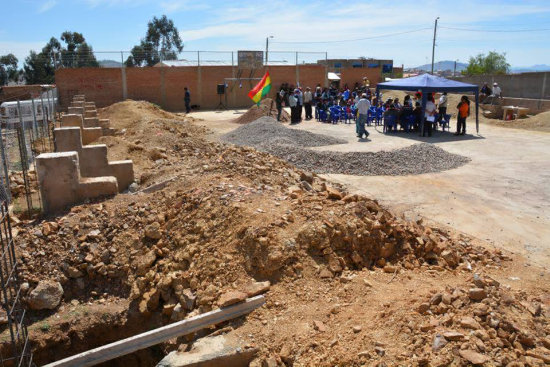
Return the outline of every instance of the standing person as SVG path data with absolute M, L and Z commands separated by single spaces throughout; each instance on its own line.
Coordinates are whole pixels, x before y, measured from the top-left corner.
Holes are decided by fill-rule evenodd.
M 502 97 L 502 93 L 501 89 L 498 84 L 498 83 L 495 82 L 493 85 L 493 91 L 492 95 L 495 97 L 501 98 Z
M 186 113 L 190 113 L 191 111 L 190 103 L 191 99 L 190 93 L 187 87 L 184 87 L 185 94 L 184 95 L 184 99 L 186 111 Z
M 309 120 L 313 118 L 312 113 L 312 106 L 313 96 L 309 86 L 308 88 L 307 86 L 305 93 L 304 94 L 304 98 L 305 116 L 306 120 Z
M 299 123 L 300 122 L 302 121 L 302 117 L 303 103 L 304 105 L 303 98 L 304 97 L 303 93 L 300 88 L 296 88 L 295 91 L 297 94 L 297 98 L 298 102 L 297 106 L 298 110 L 297 114 L 298 118 Z
M 457 122 L 457 130 L 455 134 L 456 135 L 465 135 L 466 129 L 466 119 L 470 114 L 470 101 L 467 96 L 462 96 L 460 102 L 457 106 L 458 111 Z
M 284 93 L 284 91 L 281 87 L 281 90 L 277 93 L 276 94 L 275 103 L 276 101 L 276 107 L 278 112 L 277 117 L 277 121 L 280 121 L 280 118 L 282 113 Z
M 357 137 L 361 138 L 364 134 L 366 139 L 369 135 L 368 131 L 366 131 L 365 126 L 366 121 L 367 123 L 369 109 L 371 106 L 370 102 L 367 98 L 366 93 L 363 93 L 360 100 L 357 104 L 358 116 L 356 120 L 356 129 Z
M 435 122 L 436 106 L 434 102 L 433 94 L 429 93 L 427 97 L 428 101 L 427 101 L 425 109 L 424 124 L 424 131 L 422 135 L 424 137 L 427 131 L 429 137 L 433 136 L 432 135 L 432 124 Z
M 290 94 L 288 98 L 289 104 L 291 111 L 291 124 L 295 124 L 295 123 L 299 122 L 298 111 L 298 100 L 297 93 L 292 93 L 294 94 Z
M 444 117 L 447 111 L 447 102 L 448 104 L 447 92 L 443 92 L 439 99 L 438 109 L 439 113 L 438 120 L 437 122 L 440 123 L 446 117 Z

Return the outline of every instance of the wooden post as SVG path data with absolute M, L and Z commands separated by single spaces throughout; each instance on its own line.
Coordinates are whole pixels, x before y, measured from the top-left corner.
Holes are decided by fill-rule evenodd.
M 91 366 L 111 360 L 160 343 L 179 336 L 189 334 L 210 326 L 247 314 L 265 303 L 264 295 L 248 298 L 245 302 L 212 311 L 181 321 L 125 339 L 90 350 L 49 364 L 43 367 L 84 367 Z

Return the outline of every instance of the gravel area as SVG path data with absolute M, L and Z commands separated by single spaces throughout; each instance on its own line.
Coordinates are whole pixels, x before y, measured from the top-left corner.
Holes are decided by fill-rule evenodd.
M 228 142 L 239 145 L 245 145 L 257 147 L 257 145 L 264 143 L 269 139 L 272 143 L 281 144 L 288 144 L 300 147 L 313 147 L 347 143 L 346 140 L 334 138 L 329 136 L 317 134 L 301 130 L 296 130 L 287 128 L 271 117 L 261 117 L 255 121 L 242 126 L 223 136 L 222 141 Z
M 355 175 L 409 175 L 443 171 L 453 169 L 468 163 L 470 159 L 466 157 L 450 153 L 432 144 L 422 143 L 391 151 L 369 152 L 348 152 L 314 151 L 303 147 L 309 147 L 343 143 L 341 139 L 299 130 L 289 129 L 272 119 L 268 118 L 261 118 L 253 123 L 243 126 L 224 136 L 221 140 L 239 145 L 245 145 L 252 146 L 261 151 L 265 151 L 281 158 L 302 169 L 318 173 L 335 173 Z

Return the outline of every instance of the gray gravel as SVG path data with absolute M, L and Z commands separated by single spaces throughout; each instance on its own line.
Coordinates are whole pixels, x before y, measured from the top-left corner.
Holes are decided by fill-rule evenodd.
M 311 133 L 307 131 L 290 129 L 284 126 L 271 117 L 262 117 L 252 122 L 242 126 L 223 136 L 222 141 L 228 142 L 239 145 L 257 146 L 264 143 L 268 140 L 272 143 L 277 144 L 288 144 L 300 147 L 313 147 L 347 143 L 346 140 L 335 138 L 329 136 Z
M 285 160 L 302 169 L 318 173 L 337 173 L 355 175 L 409 175 L 443 171 L 453 169 L 468 163 L 470 159 L 466 157 L 450 153 L 432 144 L 422 143 L 391 151 L 369 152 L 348 152 L 314 151 L 303 147 L 319 146 L 342 143 L 342 140 L 328 136 L 286 128 L 272 118 L 262 118 L 250 124 L 243 126 L 224 136 L 221 140 L 239 145 L 245 145 L 252 146 L 261 151 L 268 152 Z

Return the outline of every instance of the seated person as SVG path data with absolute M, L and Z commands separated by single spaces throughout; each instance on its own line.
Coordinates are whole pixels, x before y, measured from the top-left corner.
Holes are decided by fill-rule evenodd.
M 399 102 L 399 98 L 395 98 L 393 102 L 394 107 L 398 110 L 400 110 L 402 107 L 401 103 Z
M 408 117 L 413 114 L 413 108 L 410 102 L 409 101 L 405 101 L 403 106 L 400 111 L 399 116 L 399 120 L 400 124 L 403 129 L 405 128 L 406 122 Z

